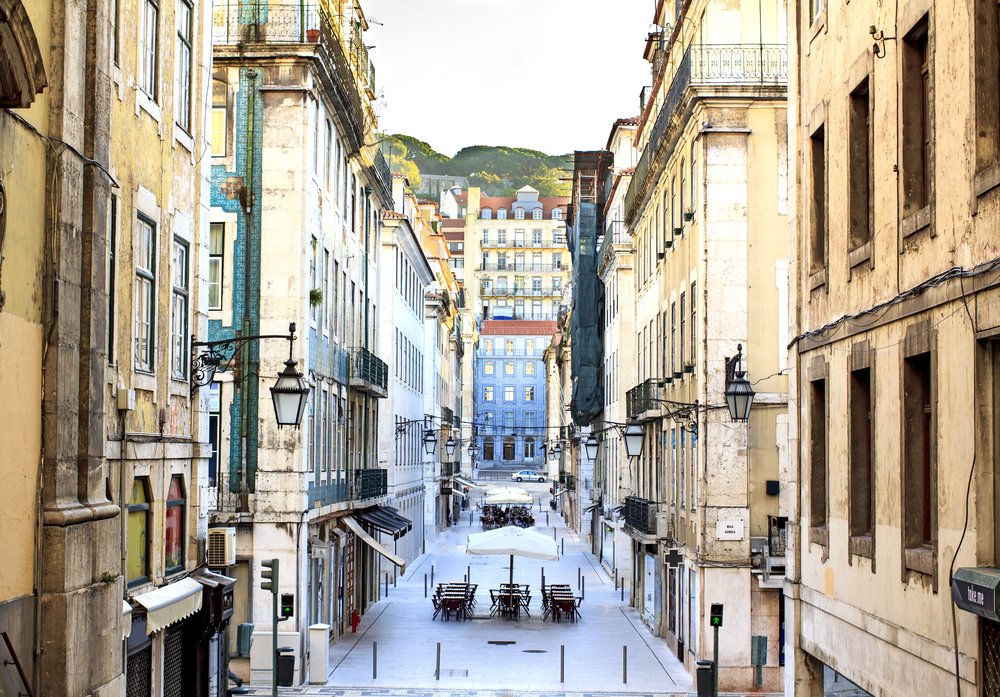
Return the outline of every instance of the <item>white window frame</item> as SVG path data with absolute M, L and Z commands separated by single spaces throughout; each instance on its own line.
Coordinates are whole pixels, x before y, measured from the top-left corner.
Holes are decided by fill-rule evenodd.
M 156 224 L 151 218 L 140 213 L 136 216 L 134 304 L 134 337 L 133 342 L 134 366 L 136 370 L 150 374 L 155 372 L 156 302 Z
M 174 237 L 171 248 L 171 324 L 170 335 L 171 357 L 170 362 L 172 379 L 186 380 L 188 373 L 189 312 L 190 266 L 190 248 L 187 242 L 178 237 Z
M 139 41 L 139 87 L 153 103 L 158 103 L 159 57 L 159 14 L 160 6 L 158 0 L 142 0 L 141 23 Z
M 192 131 L 192 101 L 191 97 L 193 68 L 192 58 L 193 24 L 194 8 L 193 3 L 188 0 L 177 0 L 177 82 L 175 96 L 175 122 L 186 133 L 190 135 Z M 187 22 L 183 21 L 186 12 Z
M 208 272 L 208 310 L 221 310 L 223 301 L 223 285 L 225 238 L 225 222 L 211 222 L 210 226 Z M 213 247 L 213 236 L 216 231 L 219 231 L 219 244 L 217 249 Z M 215 296 L 213 303 L 213 292 Z

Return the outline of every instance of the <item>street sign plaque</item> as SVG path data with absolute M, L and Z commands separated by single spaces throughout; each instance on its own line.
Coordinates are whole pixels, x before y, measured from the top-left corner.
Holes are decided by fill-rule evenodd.
M 1000 569 L 983 567 L 979 568 L 966 568 L 957 569 L 952 579 L 951 588 L 953 601 L 960 608 L 996 622 L 1000 622 L 996 604 L 997 591 L 1000 586 Z

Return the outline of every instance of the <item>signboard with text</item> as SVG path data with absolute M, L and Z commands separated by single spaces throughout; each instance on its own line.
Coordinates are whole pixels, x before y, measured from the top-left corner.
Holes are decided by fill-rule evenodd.
M 1000 617 L 997 613 L 996 600 L 997 590 L 1000 585 L 1000 569 L 992 568 L 958 568 L 953 576 L 951 585 L 952 599 L 959 608 L 996 622 L 1000 622 Z
M 719 519 L 717 522 L 717 539 L 721 541 L 739 541 L 744 539 L 744 522 L 740 519 Z

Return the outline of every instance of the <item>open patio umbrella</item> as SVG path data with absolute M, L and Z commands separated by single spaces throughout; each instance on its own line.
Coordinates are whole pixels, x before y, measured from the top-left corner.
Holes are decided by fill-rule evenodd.
M 466 553 L 472 555 L 510 555 L 510 582 L 513 586 L 513 556 L 519 556 L 547 560 L 558 560 L 558 546 L 554 540 L 533 530 L 511 526 L 469 535 Z
M 488 493 L 485 499 L 485 504 L 522 504 L 531 505 L 534 499 L 526 491 L 520 490 L 510 489 L 502 491 L 496 491 Z

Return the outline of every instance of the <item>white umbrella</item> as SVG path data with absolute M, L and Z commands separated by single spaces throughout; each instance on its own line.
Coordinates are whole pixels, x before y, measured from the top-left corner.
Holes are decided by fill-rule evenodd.
M 524 504 L 531 505 L 533 502 L 531 495 L 523 491 L 510 490 L 502 492 L 492 492 L 485 497 L 485 504 Z
M 511 526 L 469 535 L 466 553 L 473 555 L 510 555 L 510 582 L 513 586 L 513 556 L 519 556 L 547 560 L 559 560 L 558 547 L 554 540 L 533 530 Z

